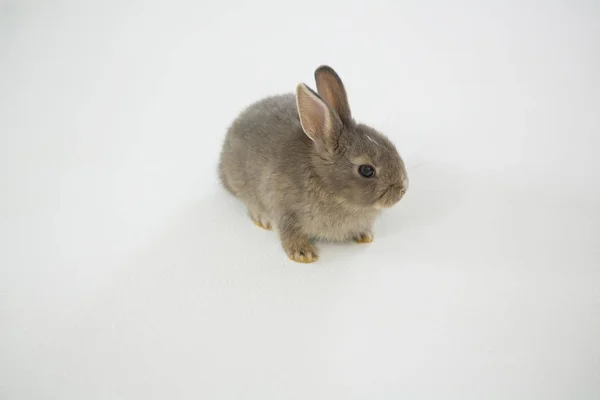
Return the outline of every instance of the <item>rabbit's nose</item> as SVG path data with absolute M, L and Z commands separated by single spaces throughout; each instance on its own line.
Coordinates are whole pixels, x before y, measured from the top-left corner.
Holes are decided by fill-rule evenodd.
M 391 207 L 401 200 L 405 192 L 405 188 L 400 184 L 391 184 L 382 196 L 379 205 L 384 208 L 388 208 Z
M 404 184 L 395 184 L 392 189 L 393 191 L 394 196 L 399 199 L 399 197 L 400 199 L 405 192 L 405 189 L 403 185 Z

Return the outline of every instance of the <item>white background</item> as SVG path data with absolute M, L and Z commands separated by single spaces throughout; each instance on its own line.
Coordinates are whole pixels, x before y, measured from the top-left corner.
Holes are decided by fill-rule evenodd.
M 366 1 L 232 2 L 32 1 L 4 0 L 0 9 L 0 399 L 596 399 L 600 398 L 600 8 L 595 1 Z M 314 86 L 312 71 L 323 62 L 334 66 L 345 81 L 355 117 L 383 131 L 396 143 L 407 164 L 412 186 L 404 200 L 379 219 L 373 245 L 320 245 L 320 262 L 306 266 L 288 261 L 273 233 L 257 229 L 246 216 L 243 206 L 223 191 L 216 178 L 216 163 L 226 128 L 242 107 L 264 96 L 293 90 L 300 80 Z

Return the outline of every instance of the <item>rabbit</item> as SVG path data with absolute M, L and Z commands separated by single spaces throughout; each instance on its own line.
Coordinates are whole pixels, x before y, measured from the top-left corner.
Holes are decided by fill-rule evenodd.
M 399 202 L 408 189 L 408 178 L 404 163 L 394 145 L 388 138 L 371 127 L 356 122 L 352 117 L 345 88 L 338 74 L 330 66 L 322 65 L 314 71 L 317 93 L 301 82 L 297 85 L 295 93 L 272 96 L 252 104 L 241 113 L 228 129 L 223 145 L 218 168 L 221 182 L 226 189 L 245 203 L 250 219 L 261 228 L 277 230 L 283 248 L 292 261 L 310 263 L 318 260 L 318 253 L 311 242 L 319 240 L 330 241 L 354 241 L 360 243 L 373 242 L 373 223 L 380 211 Z

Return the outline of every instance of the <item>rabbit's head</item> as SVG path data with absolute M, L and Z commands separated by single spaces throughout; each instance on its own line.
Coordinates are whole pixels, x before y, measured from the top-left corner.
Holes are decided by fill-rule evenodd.
M 311 159 L 314 169 L 322 181 L 325 188 L 348 204 L 358 208 L 374 208 L 378 209 L 391 207 L 401 199 L 408 188 L 408 178 L 404 163 L 394 145 L 383 135 L 372 128 L 355 122 L 352 117 L 344 85 L 335 71 L 327 66 L 320 66 L 315 73 L 318 94 L 304 84 L 298 84 L 296 91 L 297 106 L 302 127 L 306 135 L 312 140 L 313 152 Z

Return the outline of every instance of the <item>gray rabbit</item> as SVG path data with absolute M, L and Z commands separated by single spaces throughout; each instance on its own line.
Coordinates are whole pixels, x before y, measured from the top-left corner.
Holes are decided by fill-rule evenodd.
M 359 243 L 370 243 L 373 239 L 372 224 L 381 209 L 391 207 L 402 198 L 408 187 L 408 178 L 404 164 L 395 147 L 386 137 L 372 128 L 355 122 L 352 117 L 345 89 L 339 76 L 331 67 L 321 66 L 314 71 L 318 94 L 304 84 L 297 85 L 296 93 L 269 97 L 251 105 L 233 122 L 226 135 L 219 166 L 220 178 L 225 188 L 245 203 L 250 217 L 255 224 L 266 229 L 274 228 L 278 231 L 283 248 L 292 261 L 307 263 L 314 262 L 319 258 L 310 240 L 345 241 L 353 240 Z

